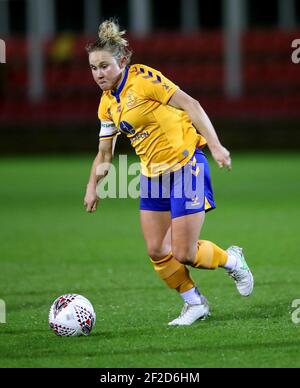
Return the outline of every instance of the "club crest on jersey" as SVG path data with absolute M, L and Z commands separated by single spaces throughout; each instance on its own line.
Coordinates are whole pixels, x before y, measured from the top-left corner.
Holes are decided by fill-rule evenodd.
M 128 92 L 126 96 L 126 106 L 129 108 L 134 108 L 132 107 L 136 106 L 137 100 L 136 96 L 132 93 L 134 92 Z

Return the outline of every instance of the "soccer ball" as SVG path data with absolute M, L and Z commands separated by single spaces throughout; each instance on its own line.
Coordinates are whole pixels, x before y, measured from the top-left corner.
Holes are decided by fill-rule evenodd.
M 73 294 L 65 294 L 56 299 L 51 306 L 49 314 L 49 325 L 56 335 L 61 336 L 88 336 L 91 332 L 96 322 L 96 315 L 93 307 L 90 301 L 81 295 Z

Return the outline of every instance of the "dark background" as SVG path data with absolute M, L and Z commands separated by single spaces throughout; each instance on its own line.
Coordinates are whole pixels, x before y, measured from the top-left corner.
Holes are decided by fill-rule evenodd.
M 83 7 L 84 0 L 55 0 L 57 10 L 56 15 L 57 28 L 58 32 L 69 30 L 81 33 L 83 29 Z M 249 19 L 248 23 L 250 28 L 263 27 L 276 27 L 278 19 L 278 10 L 276 0 L 249 0 L 247 3 L 249 14 Z M 153 19 L 155 29 L 172 30 L 178 30 L 180 25 L 180 0 L 152 0 L 153 6 Z M 203 28 L 221 28 L 222 24 L 222 0 L 198 0 L 200 7 L 200 23 Z M 11 30 L 13 34 L 25 34 L 26 30 L 26 21 L 24 17 L 26 8 L 25 0 L 10 0 L 9 4 L 10 8 L 10 20 Z M 108 18 L 117 15 L 122 25 L 127 29 L 129 24 L 128 0 L 116 1 L 103 0 L 102 3 L 102 12 L 103 18 Z M 296 16 L 298 24 L 300 24 L 300 2 L 296 0 Z M 170 18 L 170 9 L 173 11 Z
M 297 27 L 290 30 L 282 30 L 279 26 L 278 0 L 265 1 L 253 0 L 247 1 L 248 15 L 247 26 L 241 37 L 242 43 L 244 88 L 242 96 L 237 99 L 229 99 L 224 92 L 224 40 L 222 0 L 199 0 L 199 29 L 186 35 L 180 30 L 181 10 L 181 0 L 152 0 L 151 5 L 152 30 L 146 37 L 140 38 L 131 33 L 130 26 L 129 1 L 118 1 L 102 0 L 100 21 L 117 16 L 122 27 L 128 30 L 129 38 L 134 54 L 132 63 L 142 63 L 158 69 L 201 103 L 212 120 L 223 142 L 230 148 L 246 150 L 289 149 L 299 150 L 300 144 L 300 66 L 291 62 L 292 51 L 291 44 L 294 39 L 300 39 L 300 0 L 295 0 Z M 99 126 L 97 110 L 101 93 L 91 78 L 84 46 L 96 38 L 97 30 L 93 35 L 84 33 L 84 0 L 55 0 L 55 35 L 45 39 L 43 44 L 45 93 L 41 101 L 29 101 L 27 18 L 25 0 L 9 0 L 9 36 L 3 36 L 7 46 L 7 64 L 0 64 L 0 154 L 35 153 L 59 153 L 94 152 L 97 148 Z M 119 147 L 128 149 L 129 144 L 126 139 L 121 139 Z

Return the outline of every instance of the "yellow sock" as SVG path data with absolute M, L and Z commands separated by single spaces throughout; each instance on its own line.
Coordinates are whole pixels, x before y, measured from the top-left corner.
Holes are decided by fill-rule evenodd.
M 210 269 L 215 269 L 219 267 L 223 267 L 226 265 L 228 258 L 227 252 L 220 248 L 212 242 L 206 241 L 198 241 L 198 249 L 193 267 L 195 268 Z
M 155 271 L 160 277 L 166 283 L 168 287 L 172 289 L 176 289 L 180 293 L 184 293 L 195 287 L 195 284 L 191 277 L 187 268 L 182 264 L 175 259 L 171 253 L 169 255 L 162 259 L 158 261 L 151 259 L 152 264 L 153 263 Z

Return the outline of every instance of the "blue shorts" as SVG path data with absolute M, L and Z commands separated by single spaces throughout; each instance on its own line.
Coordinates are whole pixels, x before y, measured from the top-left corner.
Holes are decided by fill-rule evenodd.
M 180 217 L 205 211 L 206 212 L 215 209 L 215 205 L 212 186 L 211 183 L 209 166 L 205 155 L 201 150 L 196 149 L 195 153 L 189 162 L 179 170 L 171 173 L 164 174 L 156 178 L 151 178 L 141 175 L 140 196 L 141 194 L 140 205 L 140 210 L 164 212 L 170 211 L 172 219 Z

